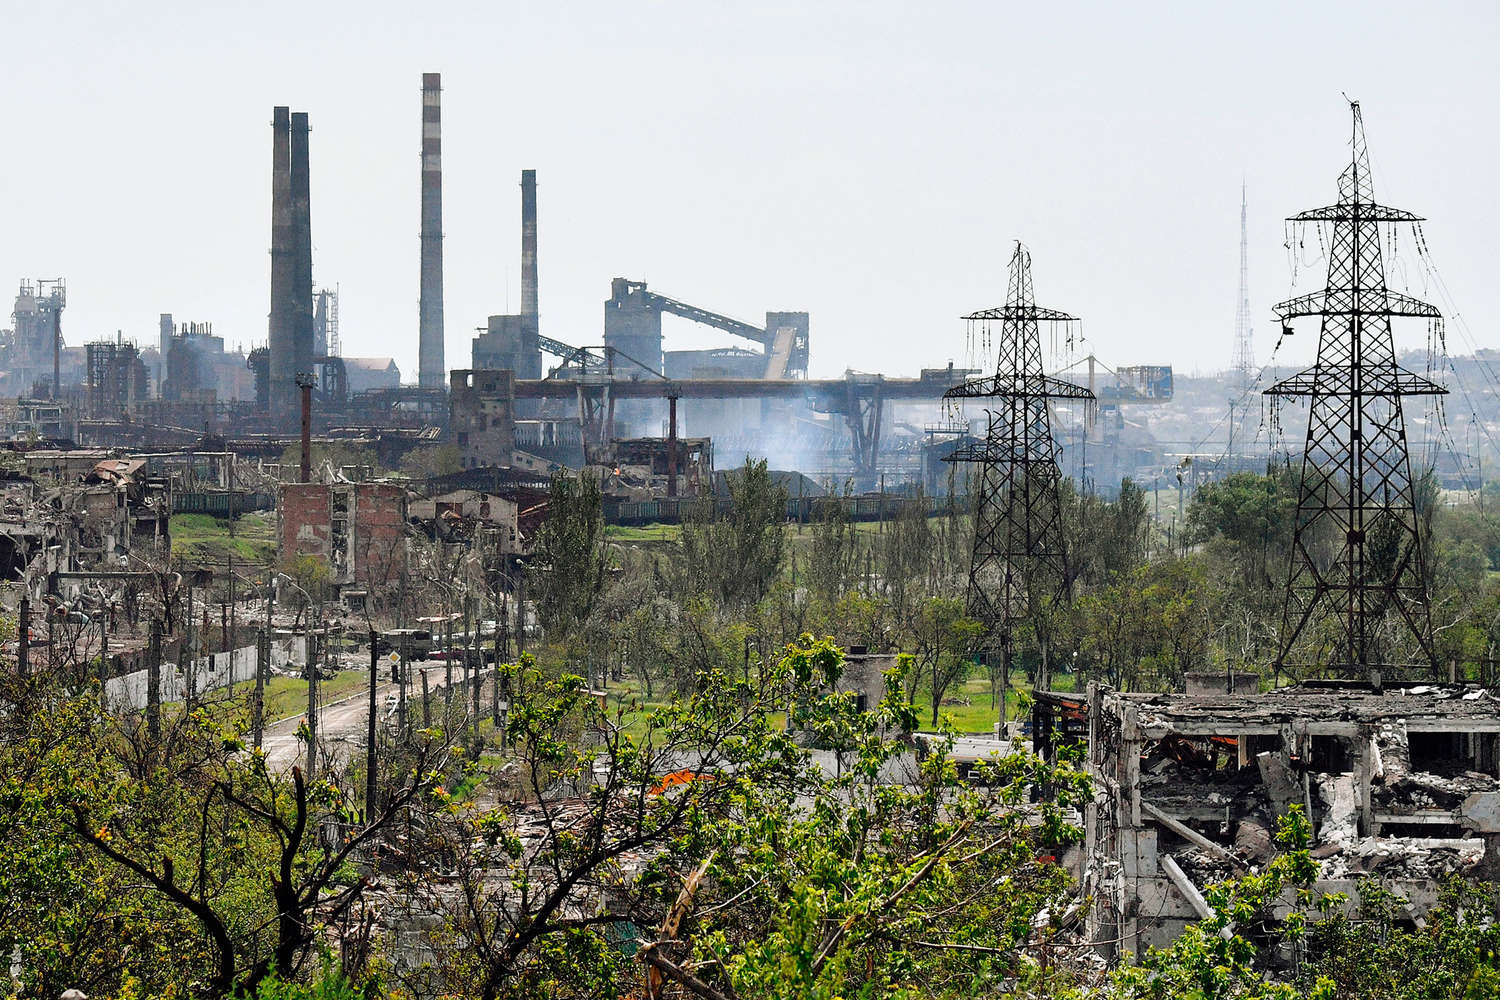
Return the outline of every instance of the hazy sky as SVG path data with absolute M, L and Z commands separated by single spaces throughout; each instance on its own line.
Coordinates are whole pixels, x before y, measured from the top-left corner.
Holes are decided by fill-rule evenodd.
M 1236 300 L 1240 179 L 1249 183 L 1251 284 L 1261 362 L 1276 336 L 1266 308 L 1290 289 L 1281 218 L 1332 201 L 1348 141 L 1344 91 L 1364 104 L 1379 200 L 1425 214 L 1430 248 L 1480 344 L 1500 345 L 1495 281 L 1497 4 L 679 3 L 426 4 L 408 3 L 10 4 L 6 16 L 3 195 L 0 295 L 23 276 L 68 278 L 64 334 L 73 343 L 113 333 L 154 341 L 158 313 L 211 322 L 233 345 L 263 342 L 268 312 L 271 110 L 277 103 L 310 113 L 315 281 L 341 285 L 345 354 L 395 356 L 408 380 L 416 377 L 421 72 L 443 73 L 447 366 L 467 367 L 472 328 L 519 305 L 519 171 L 538 169 L 542 332 L 575 344 L 599 344 L 610 277 L 627 276 L 695 304 L 754 321 L 768 309 L 810 310 L 814 375 L 856 370 L 907 373 L 965 357 L 961 312 L 1002 302 L 1011 241 L 1032 247 L 1038 301 L 1079 314 L 1100 357 L 1111 363 L 1169 363 L 1184 372 L 1228 365 Z M 734 343 L 712 331 L 668 320 L 668 347 Z M 1283 359 L 1306 360 L 1312 330 L 1285 349 Z

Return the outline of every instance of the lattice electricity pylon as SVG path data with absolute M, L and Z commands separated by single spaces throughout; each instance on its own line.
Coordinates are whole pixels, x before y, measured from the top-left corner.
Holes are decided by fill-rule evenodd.
M 996 375 L 960 384 L 944 394 L 946 399 L 983 399 L 988 419 L 985 440 L 963 446 L 943 460 L 976 463 L 981 467 L 975 509 L 975 534 L 967 594 L 968 615 L 986 626 L 989 643 L 1007 644 L 1012 624 L 1035 612 L 1033 594 L 1064 598 L 1070 585 L 1060 514 L 1058 448 L 1050 429 L 1049 399 L 1095 400 L 1089 389 L 1044 375 L 1039 328 L 1041 322 L 1070 322 L 1076 317 L 1034 305 L 1029 252 L 1018 242 L 1010 264 L 1006 305 L 966 315 L 966 321 L 1001 321 Z
M 1337 671 L 1365 675 L 1379 688 L 1383 669 L 1435 663 L 1424 566 L 1401 400 L 1408 396 L 1445 394 L 1446 389 L 1396 364 L 1391 327 L 1392 316 L 1439 317 L 1437 308 L 1386 288 L 1379 224 L 1421 221 L 1416 214 L 1375 204 L 1359 104 L 1351 101 L 1353 128 L 1351 161 L 1339 177 L 1339 202 L 1293 216 L 1292 221 L 1331 222 L 1327 288 L 1280 303 L 1274 310 L 1285 328 L 1294 317 L 1320 316 L 1321 328 L 1316 365 L 1265 390 L 1267 395 L 1311 398 L 1277 668 L 1284 666 L 1294 645 L 1312 623 L 1328 652 L 1317 660 Z

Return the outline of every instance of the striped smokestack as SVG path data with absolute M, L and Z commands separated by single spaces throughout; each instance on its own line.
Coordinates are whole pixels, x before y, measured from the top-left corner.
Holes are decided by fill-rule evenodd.
M 293 277 L 294 243 L 291 192 L 290 113 L 288 107 L 275 107 L 273 114 L 272 214 L 271 251 L 271 294 L 268 337 L 270 376 L 270 413 L 284 414 L 295 410 L 297 390 L 295 386 Z
M 536 174 L 535 170 L 523 170 L 521 183 L 522 189 L 522 280 L 520 309 L 523 319 L 531 331 L 538 331 L 538 272 Z
M 423 75 L 422 112 L 420 279 L 419 331 L 419 383 L 421 387 L 439 389 L 445 387 L 442 239 L 441 143 L 440 134 L 440 74 L 427 73 Z
M 295 382 L 296 375 L 313 374 L 314 353 L 311 232 L 310 225 L 310 170 L 308 114 L 299 112 L 291 114 L 290 176 L 293 251 L 292 260 L 292 383 L 290 391 L 297 404 L 284 411 L 275 410 L 289 426 L 296 426 L 300 400 Z

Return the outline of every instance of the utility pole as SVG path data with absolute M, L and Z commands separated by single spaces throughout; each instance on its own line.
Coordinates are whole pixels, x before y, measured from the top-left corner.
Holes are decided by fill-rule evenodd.
M 444 698 L 444 729 L 446 733 L 452 706 L 453 671 L 452 648 L 452 614 L 445 609 L 443 632 L 445 675 Z
M 366 783 L 365 802 L 366 824 L 374 824 L 377 810 L 377 689 L 379 665 L 375 630 L 371 626 L 368 636 L 370 652 L 369 673 L 369 702 L 367 726 Z
M 516 639 L 517 657 L 523 655 L 525 651 L 526 625 L 525 594 L 525 579 L 524 565 L 518 573 L 517 586 L 517 607 L 516 612 L 517 618 Z
M 162 649 L 162 621 L 158 618 L 152 618 L 147 655 L 147 727 L 148 734 L 153 743 L 159 741 L 161 736 L 160 686 Z
M 190 714 L 193 709 L 196 683 L 196 665 L 194 656 L 193 611 L 193 586 L 189 584 L 186 590 L 186 605 L 183 624 L 182 659 L 186 660 L 186 675 L 187 689 L 185 699 L 185 707 Z
M 259 749 L 262 744 L 264 729 L 264 687 L 270 659 L 270 635 L 268 629 L 260 629 L 257 636 L 256 647 L 256 670 L 252 708 L 253 747 Z
M 20 598 L 18 617 L 18 649 L 17 658 L 18 672 L 22 678 L 29 677 L 30 602 L 29 591 Z
M 327 637 L 326 624 L 322 622 L 321 605 L 318 610 L 318 623 L 307 635 L 308 646 L 306 651 L 307 669 L 307 715 L 308 737 L 307 777 L 310 782 L 316 776 L 318 743 L 318 689 L 319 659 L 322 651 L 319 647 L 319 635 L 321 631 L 321 643 L 326 643 Z
M 1320 657 L 1318 665 L 1363 678 L 1381 691 L 1385 669 L 1421 665 L 1437 675 L 1424 561 L 1402 405 L 1405 397 L 1446 394 L 1446 389 L 1397 365 L 1391 328 L 1392 316 L 1441 318 L 1435 307 L 1387 288 L 1383 269 L 1381 223 L 1418 223 L 1419 215 L 1375 203 L 1360 105 L 1351 101 L 1352 137 L 1350 161 L 1338 179 L 1338 203 L 1295 215 L 1290 221 L 1332 224 L 1326 288 L 1279 303 L 1274 310 L 1286 329 L 1295 317 L 1320 317 L 1317 364 L 1266 389 L 1266 396 L 1310 397 L 1308 424 L 1276 670 L 1284 667 L 1298 639 L 1316 619 L 1333 635 L 1331 655 Z M 1324 539 L 1335 547 L 1331 559 L 1322 554 Z

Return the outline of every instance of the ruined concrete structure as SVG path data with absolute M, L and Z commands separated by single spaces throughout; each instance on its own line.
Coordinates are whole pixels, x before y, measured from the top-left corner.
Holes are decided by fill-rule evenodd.
M 14 301 L 11 329 L 0 334 L 0 391 L 7 395 L 20 396 L 35 393 L 53 399 L 58 398 L 54 388 L 55 366 L 59 365 L 61 314 L 66 305 L 66 287 L 63 279 L 32 281 L 22 279 Z
M 516 499 L 484 491 L 467 489 L 447 492 L 430 499 L 413 500 L 408 505 L 408 515 L 411 520 L 420 524 L 433 539 L 451 542 L 476 540 L 483 532 L 486 541 L 485 552 L 501 556 L 519 555 L 526 551 L 520 528 L 520 507 Z
M 507 370 L 454 370 L 451 374 L 449 401 L 450 405 L 450 429 L 461 454 L 463 468 L 510 465 L 515 444 L 515 373 Z
M 88 401 L 87 407 L 89 415 L 96 419 L 116 419 L 130 416 L 137 402 L 149 397 L 150 391 L 148 371 L 135 344 L 118 340 L 96 342 L 85 345 L 86 353 Z
M 406 549 L 407 493 L 401 486 L 383 482 L 351 483 L 310 483 L 283 484 L 280 499 L 281 521 L 279 543 L 283 560 L 307 555 L 323 561 L 329 570 L 331 584 L 338 586 L 353 584 L 367 586 L 394 583 L 406 569 Z
M 1456 685 L 1410 685 L 1380 693 L 1330 682 L 1258 692 L 1254 679 L 1227 684 L 1221 675 L 1211 689 L 1201 681 L 1188 694 L 1125 694 L 1091 684 L 1086 695 L 1039 691 L 1034 708 L 1033 735 L 1038 752 L 1050 758 L 1064 741 L 1085 740 L 1097 794 L 1082 820 L 1087 840 L 1073 867 L 1094 900 L 1092 940 L 1117 941 L 1119 951 L 1139 953 L 1149 946 L 1164 945 L 1207 911 L 1202 888 L 1272 858 L 1277 817 L 1300 805 L 1312 822 L 1321 875 L 1317 892 L 1341 892 L 1357 902 L 1359 878 L 1372 875 L 1408 901 L 1406 919 L 1417 919 L 1436 902 L 1439 883 L 1448 874 L 1490 878 L 1500 871 L 1500 699 L 1485 688 Z
M 648 500 L 658 496 L 677 495 L 694 496 L 710 488 L 713 478 L 713 446 L 710 438 L 633 438 L 612 440 L 607 454 L 603 456 L 601 486 L 606 496 L 630 500 Z

